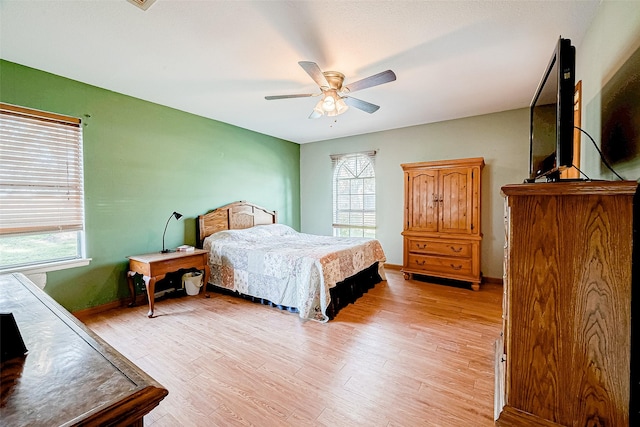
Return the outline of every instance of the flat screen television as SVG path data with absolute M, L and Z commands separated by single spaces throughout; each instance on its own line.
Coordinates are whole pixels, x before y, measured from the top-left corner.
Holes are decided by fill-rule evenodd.
M 559 180 L 561 171 L 572 166 L 573 158 L 574 112 L 573 110 L 575 83 L 575 49 L 571 44 L 571 40 L 560 37 L 549 63 L 538 86 L 531 103 L 530 108 L 530 168 L 528 181 L 533 182 L 544 177 L 548 181 L 554 181 Z

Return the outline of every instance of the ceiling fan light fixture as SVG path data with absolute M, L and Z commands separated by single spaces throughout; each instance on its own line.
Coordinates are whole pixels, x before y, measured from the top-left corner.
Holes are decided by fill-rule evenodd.
M 338 99 L 336 102 L 336 112 L 338 115 L 343 113 L 347 111 L 349 108 L 349 107 L 342 98 L 338 98 Z
M 315 62 L 307 61 L 299 61 L 298 63 L 310 77 L 314 80 L 321 90 L 320 94 L 299 94 L 287 95 L 265 96 L 266 100 L 307 97 L 316 96 L 321 96 L 320 101 L 316 105 L 309 118 L 318 118 L 324 115 L 335 116 L 346 112 L 350 107 L 354 107 L 365 112 L 370 114 L 376 112 L 380 107 L 376 105 L 347 95 L 353 92 L 391 82 L 396 80 L 396 74 L 391 70 L 387 70 L 351 83 L 349 85 L 343 86 L 345 75 L 335 71 L 327 71 L 323 72 Z M 131 1 L 155 1 L 153 0 L 128 0 Z
M 349 107 L 343 99 L 338 95 L 337 91 L 333 90 L 331 91 L 327 91 L 323 94 L 323 98 L 316 104 L 309 118 L 313 119 L 322 117 L 324 115 L 331 117 L 341 114 L 347 111 Z
M 322 108 L 326 113 L 331 112 L 335 110 L 336 108 L 336 100 L 332 94 L 326 94 L 324 98 L 322 104 Z

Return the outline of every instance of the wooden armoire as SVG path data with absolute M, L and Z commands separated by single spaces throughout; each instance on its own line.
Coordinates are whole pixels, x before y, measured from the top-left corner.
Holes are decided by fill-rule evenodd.
M 496 387 L 495 416 L 497 426 L 592 426 L 609 427 L 639 425 L 637 392 L 638 376 L 632 363 L 638 363 L 638 295 L 640 283 L 634 225 L 638 215 L 634 205 L 638 183 L 629 181 L 612 182 L 570 182 L 517 184 L 504 187 L 506 240 L 504 267 L 503 331 L 496 344 Z
M 405 189 L 404 224 L 403 238 L 404 242 L 403 272 L 405 280 L 411 278 L 413 274 L 423 275 L 470 282 L 473 289 L 478 291 L 481 280 L 480 263 L 480 247 L 482 236 L 480 224 L 481 172 L 484 165 L 484 158 L 469 158 L 463 159 L 403 164 Z

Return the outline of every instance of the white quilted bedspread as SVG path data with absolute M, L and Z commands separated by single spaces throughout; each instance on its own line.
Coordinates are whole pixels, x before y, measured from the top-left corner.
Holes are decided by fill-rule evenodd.
M 283 224 L 273 224 L 253 227 L 248 229 L 221 231 L 206 238 L 203 247 L 209 251 L 209 264 L 211 271 L 209 283 L 247 295 L 265 299 L 275 304 L 298 308 L 301 318 L 327 322 L 326 310 L 330 300 L 329 288 L 379 261 L 380 274 L 385 278 L 382 265 L 386 259 L 379 241 L 365 238 L 341 238 L 300 233 Z

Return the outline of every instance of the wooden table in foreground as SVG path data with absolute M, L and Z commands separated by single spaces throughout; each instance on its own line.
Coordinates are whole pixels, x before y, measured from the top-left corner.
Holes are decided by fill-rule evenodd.
M 162 279 L 168 273 L 184 269 L 194 268 L 204 270 L 203 287 L 205 297 L 206 295 L 206 286 L 209 277 L 208 256 L 208 251 L 201 249 L 195 249 L 194 251 L 188 252 L 153 253 L 141 255 L 129 256 L 129 271 L 127 275 L 128 280 L 128 284 L 132 299 L 132 304 L 135 304 L 135 296 L 134 277 L 136 273 L 142 274 L 145 284 L 147 292 L 149 308 L 148 317 L 153 317 L 154 311 L 154 301 L 155 285 L 157 281 Z
M 22 274 L 0 275 L 0 311 L 13 314 L 28 352 L 26 356 L 14 358 L 3 362 L 1 367 L 0 422 L 3 426 L 143 426 L 143 416 L 152 410 L 168 394 L 167 390 L 87 328 Z

